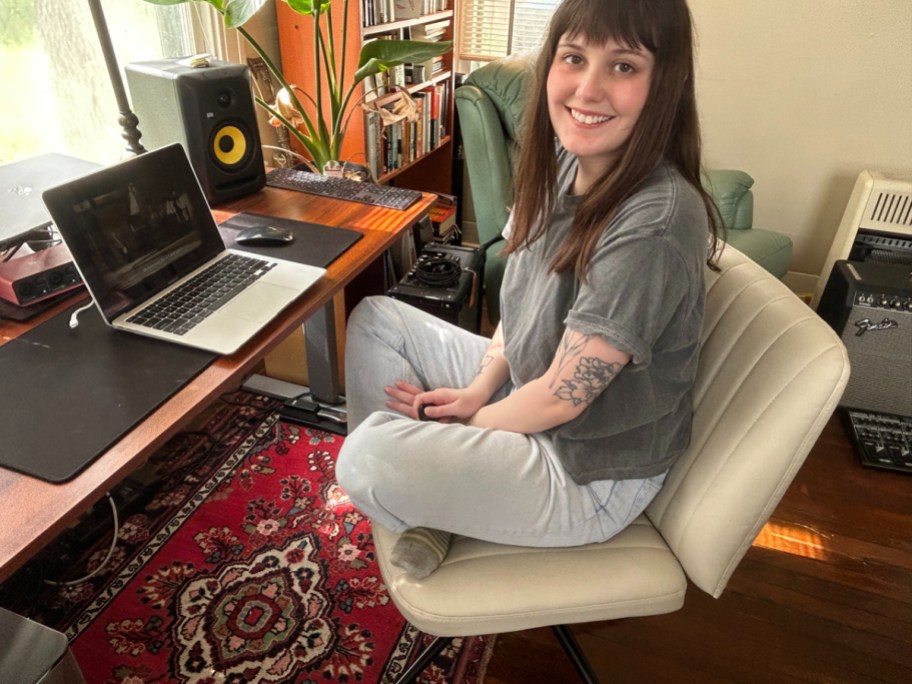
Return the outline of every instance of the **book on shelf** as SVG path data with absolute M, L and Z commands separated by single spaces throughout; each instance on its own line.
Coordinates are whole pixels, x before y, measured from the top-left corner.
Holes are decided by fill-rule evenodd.
M 365 138 L 366 156 L 370 172 L 372 177 L 375 181 L 379 179 L 383 172 L 381 165 L 383 139 L 382 124 L 379 112 L 375 111 L 365 111 L 365 125 L 366 129 Z
M 423 63 L 410 64 L 404 65 L 404 77 L 406 85 L 417 85 L 434 79 L 447 71 L 447 67 L 446 62 L 442 59 L 435 58 Z
M 396 11 L 396 5 L 398 0 L 361 0 L 361 8 L 362 26 L 366 28 L 393 22 L 397 20 Z
M 407 84 L 418 84 L 426 81 L 425 66 L 424 62 L 417 64 L 405 64 L 405 78 Z
M 446 114 L 449 103 L 449 89 L 447 83 L 440 83 L 407 95 L 400 92 L 398 99 L 379 105 L 375 102 L 369 106 L 365 105 L 365 141 L 367 164 L 375 178 L 379 178 L 421 158 L 438 147 L 442 142 L 446 125 Z
M 455 227 L 456 217 L 456 209 L 455 205 L 443 203 L 439 201 L 430 207 L 429 214 L 433 228 L 433 234 L 435 238 L 448 237 Z
M 419 252 L 426 244 L 448 244 L 459 243 L 461 232 L 455 222 L 456 206 L 444 207 L 446 216 L 442 217 L 444 222 L 437 221 L 439 216 L 435 211 L 440 211 L 435 204 L 428 214 L 429 221 L 419 221 L 415 228 L 415 237 Z
M 361 25 L 366 28 L 408 19 L 418 19 L 425 16 L 449 10 L 449 0 L 361 0 Z
M 441 100 L 442 90 L 439 84 L 430 89 L 431 110 L 430 117 L 430 139 L 431 147 L 435 148 L 440 144 L 441 138 L 441 128 L 440 124 L 441 106 Z
M 425 24 L 418 24 L 409 28 L 410 39 L 434 42 L 443 39 L 450 25 L 450 18 L 438 21 L 432 22 Z

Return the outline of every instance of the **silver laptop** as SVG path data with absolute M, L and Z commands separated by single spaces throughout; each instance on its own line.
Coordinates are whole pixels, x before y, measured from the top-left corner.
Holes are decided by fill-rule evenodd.
M 325 273 L 325 269 L 226 248 L 182 145 L 174 143 L 44 191 L 43 200 L 105 322 L 114 328 L 223 354 L 233 353 Z M 199 294 L 213 289 L 215 280 L 221 283 L 214 294 Z

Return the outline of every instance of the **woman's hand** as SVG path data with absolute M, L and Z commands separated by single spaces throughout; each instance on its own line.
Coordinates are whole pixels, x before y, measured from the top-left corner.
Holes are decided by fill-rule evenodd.
M 424 412 L 428 419 L 444 422 L 462 422 L 472 417 L 487 402 L 487 395 L 474 392 L 471 387 L 463 389 L 440 388 L 416 395 L 416 411 L 419 404 L 425 407 Z
M 425 406 L 425 417 L 442 422 L 455 422 L 469 418 L 484 405 L 486 398 L 466 389 L 442 388 L 426 391 L 410 383 L 400 380 L 384 390 L 390 399 L 385 405 L 389 408 L 419 421 L 418 406 Z
M 459 389 L 449 388 L 442 388 L 426 391 L 406 381 L 398 380 L 393 385 L 383 389 L 389 398 L 386 407 L 417 420 L 428 419 L 443 422 L 466 422 L 476 414 L 509 379 L 509 366 L 503 353 L 503 336 L 501 326 L 498 324 L 487 349 L 479 364 L 475 377 L 467 387 Z M 418 415 L 419 406 L 425 406 L 424 417 Z
M 397 380 L 393 386 L 384 387 L 384 390 L 389 399 L 386 403 L 387 408 L 399 412 L 416 420 L 419 420 L 418 411 L 418 404 L 415 399 L 419 395 L 423 393 L 423 389 L 402 380 Z

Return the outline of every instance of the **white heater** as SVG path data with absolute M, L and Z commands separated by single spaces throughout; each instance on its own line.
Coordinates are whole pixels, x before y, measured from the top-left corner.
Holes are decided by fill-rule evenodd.
M 856 182 L 832 245 L 817 282 L 811 306 L 816 309 L 828 280 L 835 262 L 841 259 L 855 258 L 854 253 L 861 252 L 876 260 L 912 264 L 912 182 L 889 179 L 875 172 L 862 171 Z

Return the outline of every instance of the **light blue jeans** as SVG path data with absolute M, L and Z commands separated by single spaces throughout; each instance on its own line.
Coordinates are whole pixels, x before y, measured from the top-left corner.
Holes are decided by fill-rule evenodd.
M 394 532 L 424 526 L 498 543 L 545 547 L 573 546 L 606 540 L 621 530 L 643 511 L 661 487 L 665 474 L 645 480 L 603 480 L 584 485 L 576 484 L 562 466 L 550 440 L 545 434 L 526 435 L 498 430 L 432 422 L 420 422 L 385 409 L 386 395 L 382 389 L 400 378 L 426 389 L 444 386 L 464 387 L 472 380 L 490 341 L 401 302 L 383 296 L 364 299 L 353 311 L 347 328 L 346 393 L 351 430 L 339 454 L 336 473 L 339 483 L 362 513 Z M 511 387 L 504 387 L 492 400 L 504 397 Z

